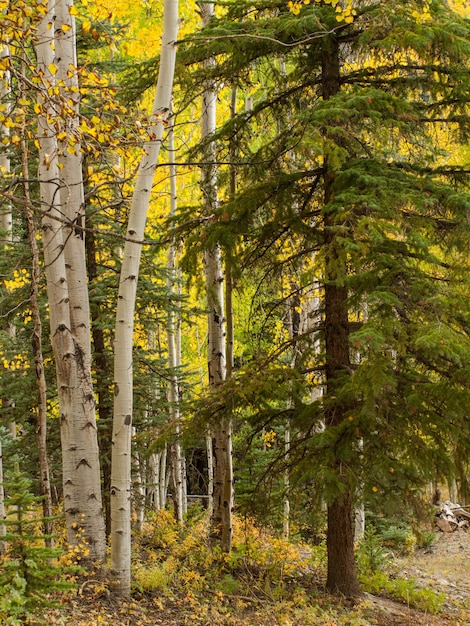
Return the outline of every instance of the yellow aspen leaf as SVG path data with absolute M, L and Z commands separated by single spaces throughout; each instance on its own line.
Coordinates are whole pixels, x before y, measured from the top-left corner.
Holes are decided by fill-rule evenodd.
M 53 75 L 55 75 L 57 73 L 58 69 L 56 65 L 52 63 L 48 65 L 49 72 Z
M 81 25 L 82 32 L 85 34 L 87 34 L 90 32 L 91 28 L 91 21 L 89 20 L 84 20 Z
M 42 109 L 42 107 L 39 103 L 35 103 L 34 106 L 34 112 L 37 114 L 41 113 Z
M 18 101 L 19 104 L 23 106 L 26 106 L 30 104 L 30 101 L 23 98 L 19 98 Z
M 76 6 L 74 5 L 72 5 L 69 10 L 69 14 L 72 15 L 78 15 L 78 10 Z
M 70 24 L 62 24 L 61 28 L 63 32 L 69 32 L 71 29 L 72 28 Z

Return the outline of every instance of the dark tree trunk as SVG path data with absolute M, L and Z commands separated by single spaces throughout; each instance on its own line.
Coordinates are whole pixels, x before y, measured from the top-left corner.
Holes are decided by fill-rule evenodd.
M 348 271 L 344 252 L 338 239 L 336 229 L 338 225 L 334 211 L 326 210 L 324 220 L 326 252 L 324 273 L 325 287 L 325 329 L 326 385 L 327 391 L 325 417 L 325 427 L 335 428 L 347 418 L 348 407 L 340 397 L 339 391 L 345 379 L 351 372 L 350 359 L 348 305 L 348 291 L 342 282 Z M 340 593 L 346 596 L 356 596 L 362 594 L 357 577 L 354 552 L 353 492 L 347 468 L 334 453 L 331 468 L 336 475 L 338 496 L 328 505 L 327 544 L 328 563 L 327 588 L 331 593 Z M 339 49 L 337 39 L 333 36 L 324 42 L 322 70 L 322 94 L 325 101 L 340 92 L 340 74 Z M 332 200 L 335 173 L 325 157 L 324 176 L 325 206 Z M 326 136 L 328 140 L 340 142 L 330 131 Z
M 104 333 L 98 322 L 100 315 L 100 307 L 98 303 L 91 301 L 90 306 L 92 325 L 93 360 L 96 378 L 95 385 L 98 400 L 97 404 L 98 418 L 97 422 L 102 476 L 102 488 L 106 536 L 109 537 L 111 532 L 110 503 L 111 471 L 111 442 L 113 411 L 111 390 L 112 384 L 112 369 L 110 361 L 110 355 L 106 347 Z M 92 225 L 87 219 L 88 234 L 85 240 L 86 244 L 87 268 L 90 283 L 96 280 L 98 276 L 96 257 L 96 243 Z

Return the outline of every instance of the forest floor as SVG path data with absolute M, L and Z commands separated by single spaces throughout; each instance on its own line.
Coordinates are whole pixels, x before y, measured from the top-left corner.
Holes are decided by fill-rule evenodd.
M 169 593 L 143 592 L 134 594 L 130 602 L 118 601 L 109 594 L 105 585 L 98 580 L 87 579 L 72 593 L 60 597 L 60 606 L 42 612 L 42 624 L 69 626 L 327 626 L 470 626 L 470 533 L 461 530 L 450 534 L 437 532 L 435 542 L 426 549 L 419 550 L 410 555 L 391 559 L 387 569 L 392 579 L 413 581 L 415 589 L 432 589 L 440 599 L 437 615 L 417 610 L 407 603 L 394 601 L 384 596 L 367 594 L 360 602 L 336 599 L 326 594 L 323 588 L 324 573 L 307 568 L 300 582 L 298 577 L 292 578 L 289 593 L 277 599 L 272 589 L 255 587 L 252 593 L 241 594 L 236 590 L 232 593 L 202 590 L 193 593 L 189 583 L 186 592 Z

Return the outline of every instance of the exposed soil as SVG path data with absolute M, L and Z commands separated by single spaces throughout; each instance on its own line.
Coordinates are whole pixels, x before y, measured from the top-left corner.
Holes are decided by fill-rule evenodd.
M 444 610 L 447 620 L 440 623 L 450 623 L 470 625 L 470 531 L 459 530 L 452 533 L 437 533 L 435 541 L 431 547 L 417 552 L 410 557 L 396 560 L 397 574 L 404 578 L 413 578 L 419 587 L 430 587 L 445 596 Z

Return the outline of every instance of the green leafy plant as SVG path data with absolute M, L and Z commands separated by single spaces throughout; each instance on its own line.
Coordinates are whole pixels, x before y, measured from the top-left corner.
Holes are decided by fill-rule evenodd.
M 414 579 L 393 578 L 387 573 L 383 571 L 378 571 L 367 576 L 360 575 L 362 587 L 370 593 L 384 595 L 426 613 L 437 614 L 441 611 L 445 598 L 444 594 L 438 593 L 432 589 L 428 588 L 418 588 Z

